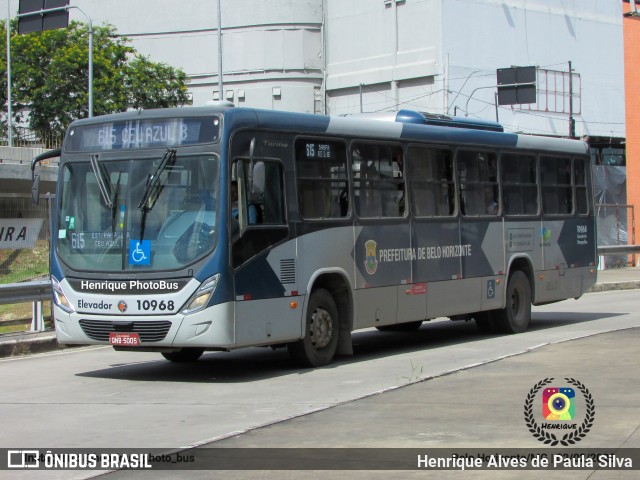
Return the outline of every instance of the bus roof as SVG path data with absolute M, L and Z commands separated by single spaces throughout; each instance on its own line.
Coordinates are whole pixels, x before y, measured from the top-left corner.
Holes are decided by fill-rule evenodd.
M 478 145 L 493 147 L 561 152 L 576 154 L 586 154 L 589 150 L 587 144 L 580 140 L 571 140 L 563 138 L 538 136 L 504 132 L 502 126 L 498 123 L 461 117 L 451 117 L 409 110 L 342 116 L 332 116 L 236 107 L 221 104 L 201 107 L 182 107 L 132 111 L 112 114 L 74 121 L 70 126 L 113 122 L 132 121 L 136 119 L 202 117 L 212 115 L 223 115 L 225 119 L 223 127 L 232 131 L 241 128 L 257 128 L 278 129 L 310 135 L 353 136 L 389 140 L 424 141 L 450 145 Z

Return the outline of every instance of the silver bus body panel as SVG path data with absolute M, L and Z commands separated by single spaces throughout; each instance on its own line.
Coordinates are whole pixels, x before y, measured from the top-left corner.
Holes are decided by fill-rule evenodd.
M 136 308 L 145 295 L 93 294 L 74 291 L 65 278 L 59 283 L 72 305 L 108 303 L 108 308 L 81 308 L 70 314 L 53 305 L 58 341 L 69 344 L 110 343 L 89 338 L 78 323 L 83 319 L 106 322 L 171 322 L 164 340 L 143 343 L 143 347 L 232 349 L 246 346 L 280 344 L 303 338 L 310 293 L 326 275 L 341 277 L 349 289 L 352 330 L 434 318 L 467 315 L 480 311 L 505 308 L 509 273 L 525 264 L 532 284 L 532 303 L 540 304 L 579 296 L 595 283 L 595 234 L 593 216 L 562 215 L 557 218 L 538 215 L 504 218 L 500 216 L 462 217 L 459 197 L 450 217 L 357 218 L 351 210 L 348 218 L 331 219 L 343 222 L 342 226 L 325 228 L 324 219 L 309 219 L 309 226 L 317 230 L 267 247 L 231 273 L 235 297 L 188 315 L 179 312 L 200 284 L 194 279 L 177 293 L 153 294 L 155 300 L 174 300 L 174 308 L 164 314 L 149 314 Z M 235 131 L 264 128 L 265 133 L 282 136 L 282 155 L 290 155 L 290 148 L 300 136 L 338 138 L 346 144 L 358 140 L 392 142 L 406 152 L 409 145 L 444 146 L 452 151 L 459 147 L 528 153 L 553 152 L 566 157 L 581 156 L 587 161 L 588 145 L 580 141 L 491 132 L 485 135 L 471 130 L 410 126 L 397 122 L 339 117 L 328 117 L 326 131 L 277 125 L 279 115 L 292 122 L 287 113 L 261 112 L 271 124 L 261 125 L 254 110 L 246 110 L 245 123 Z M 239 291 L 238 283 L 243 269 L 260 262 L 269 278 L 255 278 L 255 283 L 274 282 L 269 286 L 281 287 L 283 292 L 253 295 Z M 298 212 L 287 212 L 289 234 L 295 235 L 295 222 L 306 223 Z M 286 173 L 288 182 L 296 182 L 295 158 Z M 142 116 L 176 115 L 175 111 L 142 112 Z M 125 312 L 118 311 L 117 304 L 121 299 L 131 307 Z M 253 270 L 249 267 L 244 272 L 250 285 L 254 282 Z M 317 129 L 318 118 L 306 117 L 310 125 Z M 295 185 L 286 184 L 287 196 L 295 191 Z M 295 199 L 288 207 L 295 210 Z

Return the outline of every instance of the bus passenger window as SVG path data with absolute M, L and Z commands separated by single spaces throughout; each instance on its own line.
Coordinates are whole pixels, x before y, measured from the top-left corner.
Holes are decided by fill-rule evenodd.
M 574 161 L 574 182 L 576 194 L 576 207 L 577 213 L 583 215 L 589 212 L 588 202 L 587 179 L 586 160 L 576 158 Z
M 565 215 L 573 213 L 572 177 L 571 172 L 571 159 L 566 157 L 548 156 L 541 156 L 540 161 L 540 165 L 542 182 L 542 199 L 543 213 L 554 215 Z
M 298 197 L 298 203 L 301 217 L 305 219 L 317 219 L 344 218 L 349 215 L 349 201 L 348 182 L 346 162 L 346 149 L 344 143 L 340 141 L 326 140 L 298 139 L 296 143 L 296 158 Z
M 414 215 L 421 217 L 428 216 L 452 216 L 455 211 L 455 191 L 453 177 L 453 164 L 451 151 L 446 150 L 418 147 L 409 147 L 407 158 L 407 175 L 410 190 L 411 206 Z
M 362 143 L 353 145 L 352 152 L 352 167 L 354 182 L 354 193 L 356 212 L 361 218 L 398 217 L 405 216 L 405 188 L 403 158 L 403 153 L 400 147 L 376 145 Z
M 458 178 L 460 187 L 460 201 L 462 214 L 466 216 L 497 215 L 499 210 L 499 191 L 497 179 L 497 160 L 494 152 L 481 152 L 460 150 L 457 155 Z
M 502 190 L 503 196 L 503 208 L 505 215 L 537 215 L 538 211 L 538 198 L 537 179 L 536 158 L 532 155 L 525 154 L 503 153 L 500 158 Z

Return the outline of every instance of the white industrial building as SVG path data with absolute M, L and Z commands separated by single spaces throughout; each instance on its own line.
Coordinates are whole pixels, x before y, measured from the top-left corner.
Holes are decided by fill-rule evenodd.
M 334 114 L 395 110 L 403 108 L 493 120 L 497 117 L 508 131 L 564 136 L 569 135 L 570 60 L 573 68 L 571 89 L 577 137 L 619 141 L 625 137 L 622 1 L 616 0 L 581 1 L 570 0 L 221 0 L 223 93 L 219 92 L 217 0 L 70 0 L 97 24 L 110 23 L 141 53 L 184 70 L 189 77 L 194 106 L 220 98 L 241 106 Z M 514 66 L 538 66 L 538 95 L 536 104 L 495 107 L 496 69 Z M 82 13 L 72 9 L 71 19 L 86 21 Z M 10 15 L 17 15 L 18 0 L 11 0 Z

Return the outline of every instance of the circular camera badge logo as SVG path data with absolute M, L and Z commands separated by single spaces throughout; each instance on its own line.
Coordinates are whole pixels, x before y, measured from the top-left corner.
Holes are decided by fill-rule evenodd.
M 127 310 L 128 307 L 125 301 L 122 300 L 118 302 L 117 306 L 119 310 L 123 313 Z
M 566 377 L 563 382 L 554 381 L 554 378 L 545 378 L 539 382 L 530 390 L 525 402 L 524 409 L 525 423 L 534 437 L 545 444 L 552 446 L 560 444 L 566 447 L 583 439 L 592 427 L 595 415 L 595 407 L 593 399 L 587 387 L 576 379 Z

